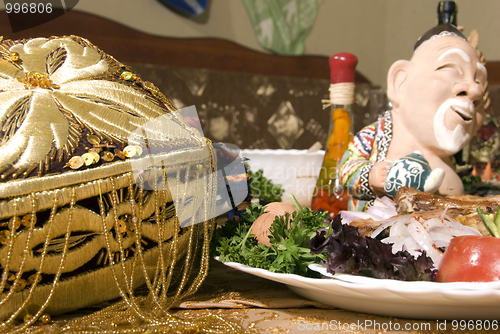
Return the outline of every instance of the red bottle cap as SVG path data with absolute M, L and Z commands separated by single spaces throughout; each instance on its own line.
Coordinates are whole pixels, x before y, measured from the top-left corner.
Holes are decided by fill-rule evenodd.
M 331 74 L 331 84 L 351 82 L 354 82 L 355 74 L 355 70 L 358 60 L 356 56 L 350 53 L 338 53 L 330 57 L 329 61 Z

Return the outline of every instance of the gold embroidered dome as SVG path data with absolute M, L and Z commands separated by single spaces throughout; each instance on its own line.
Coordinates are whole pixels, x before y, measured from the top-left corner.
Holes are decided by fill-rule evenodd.
M 181 284 L 177 297 L 194 292 L 206 274 L 208 247 L 198 247 L 199 228 L 205 230 L 203 242 L 207 245 L 211 234 L 211 206 L 208 199 L 215 194 L 216 182 L 212 177 L 216 160 L 211 144 L 189 125 L 152 83 L 140 79 L 133 71 L 81 37 L 65 36 L 14 41 L 0 39 L 0 317 L 2 327 L 11 326 L 24 317 L 27 326 L 40 318 L 44 312 L 54 315 L 121 296 L 147 319 L 154 320 L 154 315 L 138 309 L 133 289 L 146 282 L 166 310 L 173 302 L 164 292 L 168 288 L 174 264 L 184 258 L 184 276 L 189 275 L 196 252 L 201 252 L 201 267 L 192 285 Z
M 72 155 L 80 156 L 86 153 L 80 145 L 97 146 L 97 151 L 105 150 L 105 161 L 110 159 L 110 153 L 122 157 L 121 153 L 128 138 L 137 127 L 174 109 L 150 82 L 143 82 L 125 67 L 82 38 L 72 36 L 56 38 L 38 38 L 22 43 L 3 41 L 0 51 L 5 56 L 0 61 L 0 119 L 2 126 L 0 133 L 0 178 L 5 179 L 30 176 L 36 168 L 38 176 L 51 171 L 51 164 L 56 164 L 55 169 L 62 167 L 56 163 L 64 161 L 66 167 L 76 167 L 75 163 L 66 166 Z

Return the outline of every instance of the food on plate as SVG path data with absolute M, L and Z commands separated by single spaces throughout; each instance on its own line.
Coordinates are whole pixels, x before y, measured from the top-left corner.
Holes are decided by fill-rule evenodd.
M 212 253 L 219 256 L 219 260 L 225 262 L 236 262 L 256 268 L 260 268 L 279 273 L 289 273 L 312 277 L 320 277 L 317 273 L 310 270 L 307 265 L 327 260 L 324 254 L 311 254 L 308 241 L 316 235 L 316 229 L 324 227 L 329 215 L 325 212 L 312 211 L 308 208 L 302 208 L 292 195 L 297 210 L 292 213 L 276 216 L 269 229 L 269 237 L 270 247 L 257 242 L 252 225 L 264 212 L 266 208 L 258 203 L 251 203 L 243 214 L 228 221 L 215 231 L 214 240 L 211 246 Z
M 439 266 L 439 272 L 437 278 L 437 282 L 487 282 L 500 280 L 500 209 L 496 214 L 484 211 L 478 207 L 477 210 L 480 218 L 492 236 L 462 236 L 453 238 L 446 250 Z
M 328 273 L 340 272 L 377 278 L 411 281 L 435 281 L 468 280 L 481 281 L 474 275 L 483 272 L 483 280 L 491 280 L 496 270 L 500 278 L 500 256 L 489 254 L 482 263 L 491 263 L 486 270 L 477 270 L 472 274 L 467 274 L 467 270 L 462 270 L 462 262 L 472 267 L 471 256 L 464 255 L 455 249 L 459 241 L 466 240 L 470 245 L 477 239 L 486 238 L 487 247 L 475 247 L 486 254 L 492 238 L 482 236 L 488 234 L 500 236 L 500 216 L 493 214 L 493 208 L 499 208 L 495 197 L 485 199 L 472 196 L 438 196 L 402 187 L 395 202 L 386 197 L 378 199 L 366 212 L 344 211 L 330 220 L 327 212 L 318 212 L 302 207 L 295 201 L 295 207 L 280 203 L 271 203 L 267 207 L 253 202 L 241 217 L 233 219 L 216 232 L 214 249 L 221 261 L 239 263 L 280 273 L 292 273 L 307 276 L 316 276 L 306 267 L 313 263 L 325 262 Z M 457 218 L 460 212 L 485 220 L 486 226 L 482 232 L 475 228 L 476 224 L 462 224 Z M 466 278 L 456 278 L 457 272 L 462 272 Z M 500 240 L 498 247 L 500 253 Z
M 326 271 L 332 274 L 338 272 L 384 279 L 392 279 L 408 281 L 435 281 L 436 270 L 432 260 L 424 251 L 418 256 L 414 256 L 407 251 L 400 250 L 393 254 L 392 246 L 374 238 L 362 236 L 356 227 L 347 224 L 343 224 L 341 216 L 337 215 L 330 224 L 328 228 L 318 229 L 316 235 L 309 243 L 312 254 L 322 254 L 326 251 Z
M 265 206 L 263 214 L 258 217 L 253 223 L 251 227 L 252 232 L 259 243 L 267 246 L 271 246 L 271 243 L 269 239 L 270 233 L 269 229 L 277 216 L 282 216 L 286 214 L 290 214 L 297 211 L 297 208 L 291 205 L 279 202 L 273 202 Z
M 247 167 L 249 178 L 249 185 L 251 194 L 253 198 L 258 198 L 261 204 L 265 204 L 273 202 L 281 202 L 281 197 L 285 191 L 280 184 L 275 184 L 272 180 L 265 177 L 263 169 L 260 169 L 255 172 L 251 170 L 247 163 Z
M 385 197 L 377 202 L 364 213 L 346 212 L 341 213 L 345 223 L 358 228 L 359 232 L 365 236 L 376 238 L 387 244 L 391 244 L 393 253 L 403 250 L 415 256 L 421 255 L 423 251 L 434 261 L 434 266 L 438 268 L 443 257 L 443 253 L 453 237 L 471 235 L 480 236 L 489 233 L 482 223 L 476 210 L 471 212 L 474 207 L 481 206 L 491 211 L 491 206 L 499 207 L 496 202 L 470 196 L 468 200 L 439 196 L 419 191 L 415 189 L 402 187 L 399 191 L 394 204 Z M 457 213 L 466 212 L 469 217 L 474 216 L 476 217 L 473 223 L 468 222 Z M 455 206 L 451 209 L 443 203 L 451 203 Z M 431 211 L 420 210 L 425 208 Z M 478 225 L 474 222 L 478 220 Z
M 408 251 L 411 255 L 418 256 L 424 250 L 433 261 L 436 268 L 438 268 L 443 256 L 443 250 L 447 248 L 451 240 L 457 236 L 466 236 L 470 235 L 481 236 L 480 232 L 471 227 L 463 225 L 447 215 L 445 210 L 439 216 L 426 218 L 419 216 L 397 216 L 381 225 L 371 235 L 371 237 L 378 237 L 383 230 L 390 228 L 388 237 L 381 239 L 382 243 L 391 244 L 393 253 L 402 250 Z
M 417 214 L 421 212 L 427 212 L 435 210 L 443 210 L 447 209 L 447 215 L 452 218 L 465 225 L 470 226 L 480 231 L 482 235 L 490 235 L 482 222 L 476 210 L 478 206 L 484 211 L 489 210 L 498 210 L 500 200 L 500 196 L 489 196 L 485 197 L 469 195 L 453 196 L 442 196 L 425 192 L 421 192 L 414 188 L 403 187 L 397 193 L 395 197 L 395 202 L 398 214 Z
M 437 277 L 437 282 L 481 282 L 496 281 L 500 280 L 500 239 L 489 236 L 461 236 L 453 238 L 443 256 Z

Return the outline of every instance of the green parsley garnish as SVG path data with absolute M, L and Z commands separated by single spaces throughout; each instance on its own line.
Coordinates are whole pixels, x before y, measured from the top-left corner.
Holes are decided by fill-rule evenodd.
M 280 184 L 275 184 L 269 179 L 263 176 L 263 170 L 261 169 L 255 172 L 253 172 L 248 168 L 250 190 L 253 196 L 259 198 L 262 203 L 280 202 L 282 201 L 281 197 L 284 191 Z
M 325 222 L 328 218 L 328 213 L 312 211 L 308 208 L 302 208 L 292 195 L 293 200 L 298 211 L 291 214 L 276 217 L 270 228 L 270 238 L 271 246 L 266 246 L 258 243 L 251 231 L 251 225 L 264 211 L 264 207 L 257 203 L 250 204 L 246 211 L 241 215 L 240 219 L 228 220 L 224 226 L 216 230 L 212 247 L 213 254 L 219 256 L 219 260 L 226 262 L 236 262 L 256 268 L 260 268 L 279 273 L 290 273 L 312 277 L 320 277 L 317 273 L 310 271 L 307 265 L 327 260 L 325 254 L 311 254 L 308 243 L 316 234 L 317 228 L 327 228 Z

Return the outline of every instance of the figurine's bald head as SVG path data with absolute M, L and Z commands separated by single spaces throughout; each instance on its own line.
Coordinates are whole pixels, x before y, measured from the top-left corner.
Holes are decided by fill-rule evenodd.
M 395 62 L 390 68 L 388 78 L 388 96 L 393 106 L 393 118 L 398 122 L 424 146 L 440 156 L 446 156 L 453 155 L 465 146 L 482 122 L 484 110 L 482 105 L 483 97 L 483 86 L 486 81 L 486 69 L 481 63 L 476 49 L 472 47 L 458 30 L 449 24 L 445 24 L 436 27 L 425 33 L 417 43 L 415 51 L 410 61 L 402 60 Z

